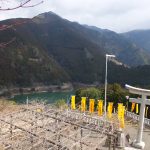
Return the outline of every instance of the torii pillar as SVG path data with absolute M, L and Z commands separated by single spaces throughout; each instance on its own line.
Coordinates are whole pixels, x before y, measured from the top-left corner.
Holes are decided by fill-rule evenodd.
M 144 149 L 145 145 L 146 144 L 142 141 L 143 131 L 144 121 L 145 109 L 145 105 L 150 105 L 150 100 L 147 99 L 147 96 L 150 96 L 150 90 L 138 88 L 131 86 L 126 84 L 125 86 L 129 91 L 131 93 L 141 95 L 141 99 L 137 98 L 139 99 L 131 98 L 128 100 L 131 102 L 140 103 L 141 105 L 140 110 L 139 123 L 137 135 L 136 139 L 133 143 L 133 147 L 137 148 Z

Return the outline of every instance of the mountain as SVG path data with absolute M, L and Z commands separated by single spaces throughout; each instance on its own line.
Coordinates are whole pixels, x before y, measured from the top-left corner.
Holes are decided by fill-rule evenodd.
M 7 46 L 3 48 L 0 48 L 0 86 L 4 86 L 9 87 L 16 85 L 14 86 L 28 86 L 36 84 L 59 84 L 63 82 L 67 82 L 69 79 L 69 77 L 62 67 L 50 56 L 48 56 L 46 52 L 38 44 L 34 42 L 34 38 L 28 31 L 28 29 L 24 30 L 29 24 L 27 25 L 14 28 L 7 30 L 1 31 L 0 34 L 0 43 L 6 42 L 10 40 L 15 37 L 16 39 L 15 41 L 11 43 Z M 18 19 L 15 20 L 8 20 L 3 22 L 5 24 L 10 24 L 14 21 L 17 23 Z M 21 21 L 28 21 L 25 19 L 21 19 Z
M 104 70 L 103 63 L 105 59 L 99 50 L 99 47 L 92 43 L 93 42 L 88 41 L 86 37 L 82 36 L 80 32 L 78 32 L 72 28 L 72 23 L 66 20 L 62 19 L 58 16 L 54 14 L 50 13 L 46 13 L 36 17 L 32 19 L 15 19 L 7 20 L 0 23 L 3 24 L 12 24 L 12 22 L 27 22 L 19 26 L 14 27 L 8 30 L 0 32 L 0 42 L 8 41 L 14 37 L 17 39 L 8 46 L 0 49 L 1 57 L 1 72 L 0 77 L 1 85 L 19 85 L 17 86 L 26 85 L 31 85 L 37 83 L 55 84 L 69 81 L 82 82 L 89 83 L 96 81 L 102 80 L 102 70 Z
M 51 12 L 41 14 L 33 18 L 34 21 L 40 25 L 42 23 L 46 24 L 50 24 L 52 30 L 52 28 L 57 28 L 59 31 L 56 33 L 53 32 L 57 38 L 56 41 L 57 41 L 59 37 L 60 39 L 63 43 L 61 46 L 68 44 L 67 42 L 70 42 L 70 45 L 74 46 L 76 43 L 71 41 L 72 38 L 74 41 L 83 41 L 79 39 L 83 39 L 87 41 L 82 42 L 82 44 L 89 43 L 88 47 L 89 45 L 93 45 L 99 49 L 100 53 L 104 55 L 105 53 L 115 54 L 118 59 L 125 64 L 129 66 L 136 66 L 141 65 L 150 64 L 150 53 L 138 47 L 132 42 L 131 42 L 125 38 L 121 35 L 109 30 L 105 29 L 104 30 L 93 26 L 92 27 L 85 25 L 81 25 L 75 22 L 71 22 L 67 20 L 62 18 Z M 66 39 L 60 38 L 60 34 L 66 37 L 72 36 L 71 37 L 68 41 Z M 75 35 L 76 35 L 76 39 L 73 39 Z
M 150 57 L 148 52 L 138 47 L 123 36 L 112 31 L 100 29 L 96 27 L 92 27 L 85 25 L 81 25 L 75 22 L 71 22 L 51 12 L 47 12 L 39 15 L 31 19 L 26 18 L 22 19 L 21 18 L 2 21 L 1 20 L 0 25 L 9 25 L 15 22 L 26 22 L 21 25 L 13 27 L 9 29 L 0 32 L 0 43 L 9 41 L 15 37 L 15 41 L 3 48 L 0 48 L 0 86 L 29 86 L 37 84 L 60 84 L 64 82 L 75 82 L 91 84 L 92 83 L 104 83 L 105 65 L 105 54 L 107 53 L 117 55 L 118 60 L 129 66 L 133 66 L 150 64 Z M 140 73 L 139 76 L 133 73 L 131 68 L 129 68 L 114 61 L 109 64 L 109 82 L 118 82 L 122 84 L 130 82 L 136 84 L 139 78 L 144 76 L 143 71 L 141 74 L 140 72 L 141 68 L 137 69 L 137 67 L 133 68 L 136 73 Z M 135 75 L 137 80 L 133 80 Z M 143 81 L 139 83 L 145 85 Z M 149 73 L 145 74 L 149 76 Z M 149 82 L 145 83 L 149 85 Z M 130 76 L 126 75 L 130 74 Z
M 133 30 L 135 31 L 125 32 L 127 33 L 122 33 L 122 35 L 132 42 L 134 43 L 139 47 L 144 49 L 148 52 L 150 52 L 150 30 Z
M 103 30 L 93 26 L 91 27 L 86 25 L 87 28 L 94 30 L 98 32 L 97 36 L 90 36 L 94 43 L 95 42 L 97 45 L 102 46 L 102 47 L 105 53 L 108 53 L 115 54 L 118 59 L 125 64 L 126 64 L 129 66 L 134 66 L 150 64 L 150 53 L 140 47 L 139 47 L 133 42 L 129 40 L 121 34 L 118 34 L 114 32 L 107 29 L 105 29 Z M 91 34 L 93 35 L 92 32 Z

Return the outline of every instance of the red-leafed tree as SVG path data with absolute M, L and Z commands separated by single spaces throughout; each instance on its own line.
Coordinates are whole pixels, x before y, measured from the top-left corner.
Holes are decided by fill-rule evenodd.
M 0 0 L 0 12 L 7 13 L 7 11 L 11 11 L 15 10 L 19 8 L 27 8 L 34 7 L 43 3 L 43 0 L 36 0 L 38 1 L 34 3 L 33 0 Z M 3 31 L 14 27 L 15 26 L 20 25 L 26 22 L 19 21 L 21 22 L 18 21 L 16 22 L 14 22 L 8 25 L 4 24 L 0 24 L 0 31 Z M 9 40 L 10 41 L 0 43 L 0 48 L 3 48 L 14 41 L 15 39 L 15 37 Z

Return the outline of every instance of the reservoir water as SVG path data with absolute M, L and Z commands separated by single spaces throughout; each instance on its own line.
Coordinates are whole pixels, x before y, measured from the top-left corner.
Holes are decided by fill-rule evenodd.
M 14 96 L 13 100 L 18 103 L 26 103 L 27 96 L 29 100 L 30 101 L 44 101 L 48 103 L 53 103 L 57 101 L 57 100 L 64 99 L 67 101 L 70 99 L 71 95 L 75 94 L 74 93 L 74 91 L 69 91 L 71 92 L 43 92 L 39 93 L 25 94 L 18 95 Z

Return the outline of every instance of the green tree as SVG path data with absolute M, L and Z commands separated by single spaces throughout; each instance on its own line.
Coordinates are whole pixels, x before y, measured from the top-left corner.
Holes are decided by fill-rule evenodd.
M 107 90 L 107 102 L 114 102 L 114 106 L 117 107 L 118 103 L 124 103 L 125 106 L 127 103 L 127 101 L 126 96 L 129 95 L 128 91 L 126 89 L 122 88 L 120 84 L 115 83 L 113 84 L 109 84 Z M 103 85 L 102 87 L 98 88 L 93 88 L 95 87 L 89 88 L 80 89 L 76 90 L 76 103 L 79 103 L 81 99 L 81 97 L 87 97 L 89 100 L 90 98 L 97 99 L 102 99 L 104 100 L 105 89 Z
M 126 97 L 128 95 L 129 95 L 128 91 L 126 89 L 122 88 L 120 84 L 116 83 L 112 84 L 109 84 L 107 90 L 107 102 L 114 102 L 114 104 L 117 108 L 117 104 L 120 103 L 124 103 L 125 106 L 127 102 Z M 102 96 L 104 99 L 104 93 L 105 91 L 103 86 L 102 88 L 99 89 L 102 91 Z
M 88 99 L 92 98 L 90 99 L 100 99 L 102 97 L 102 93 L 98 88 L 92 87 L 91 88 L 79 89 L 77 90 L 75 94 L 76 94 L 76 102 L 80 102 L 82 96 L 83 97 L 87 97 Z

